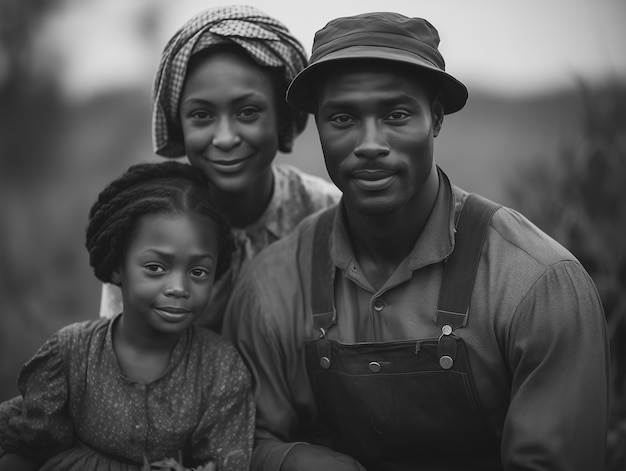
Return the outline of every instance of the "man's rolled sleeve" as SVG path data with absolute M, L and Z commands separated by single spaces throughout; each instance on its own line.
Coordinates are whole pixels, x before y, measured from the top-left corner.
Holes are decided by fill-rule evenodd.
M 547 269 L 523 299 L 516 312 L 509 336 L 508 355 L 512 376 L 511 401 L 503 429 L 502 458 L 506 469 L 587 471 L 592 469 L 603 470 L 608 416 L 609 364 L 605 318 L 599 296 L 591 279 L 577 261 L 563 261 Z

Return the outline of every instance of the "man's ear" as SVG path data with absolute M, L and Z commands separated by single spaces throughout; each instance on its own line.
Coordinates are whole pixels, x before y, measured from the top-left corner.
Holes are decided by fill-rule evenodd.
M 433 129 L 433 133 L 434 137 L 437 137 L 441 129 L 444 117 L 443 97 L 440 91 L 432 100 L 431 110 L 432 112 Z

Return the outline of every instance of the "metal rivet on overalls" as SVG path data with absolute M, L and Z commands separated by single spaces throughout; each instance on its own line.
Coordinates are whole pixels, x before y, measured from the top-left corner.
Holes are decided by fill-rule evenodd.
M 330 368 L 331 362 L 329 358 L 325 356 L 324 356 L 320 358 L 320 365 L 323 369 L 327 369 Z
M 442 327 L 442 331 L 443 335 L 450 335 L 452 332 L 452 328 L 451 326 L 446 324 Z
M 450 356 L 446 355 L 445 355 L 440 358 L 439 363 L 442 369 L 450 369 L 453 365 L 453 360 Z
M 370 371 L 374 373 L 379 373 L 377 372 L 381 371 L 381 364 L 375 361 L 371 361 L 373 362 L 370 362 L 368 366 L 369 366 Z

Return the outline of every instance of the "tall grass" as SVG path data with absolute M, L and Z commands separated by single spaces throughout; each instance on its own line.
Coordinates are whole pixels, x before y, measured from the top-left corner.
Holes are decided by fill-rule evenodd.
M 579 87 L 584 111 L 580 125 L 580 134 L 562 145 L 557 156 L 540 156 L 518 174 L 519 178 L 511 187 L 511 194 L 517 208 L 566 247 L 580 260 L 592 277 L 601 296 L 606 316 L 611 352 L 611 406 L 608 442 L 607 471 L 626 471 L 626 187 L 626 87 L 616 82 L 599 90 L 584 84 Z

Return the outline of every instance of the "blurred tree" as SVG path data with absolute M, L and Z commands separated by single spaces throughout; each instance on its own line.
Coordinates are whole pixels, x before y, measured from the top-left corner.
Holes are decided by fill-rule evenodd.
M 52 63 L 49 57 L 43 57 L 39 43 L 46 18 L 63 5 L 64 1 L 44 0 L 0 0 L 0 212 L 2 216 L 0 224 L 0 343 L 3 355 L 0 359 L 0 384 L 4 388 L 15 383 L 15 373 L 10 367 L 15 347 L 44 327 L 31 313 L 38 300 L 31 295 L 40 288 L 37 281 L 42 275 L 40 259 L 24 256 L 30 253 L 37 253 L 37 243 L 30 244 L 38 231 L 40 239 L 49 235 L 33 222 L 39 220 L 45 211 L 40 204 L 42 183 L 48 181 L 59 159 L 55 141 L 63 121 L 63 107 L 53 69 L 44 66 Z
M 63 66 L 73 59 L 63 47 L 64 40 L 81 41 L 82 29 L 73 27 L 67 20 L 80 6 L 87 16 L 108 0 L 0 0 L 0 215 L 0 368 L 0 401 L 17 394 L 16 380 L 20 367 L 52 333 L 68 323 L 93 318 L 97 313 L 100 285 L 92 274 L 84 244 L 84 231 L 89 207 L 104 183 L 118 175 L 130 164 L 151 159 L 150 134 L 150 89 L 103 89 L 95 94 L 72 99 L 62 90 Z M 143 0 L 138 11 L 139 27 L 148 40 L 158 26 L 151 0 Z M 115 23 L 107 26 L 115 33 Z
M 511 194 L 517 208 L 571 251 L 587 269 L 597 286 L 606 314 L 611 351 L 611 415 L 608 439 L 608 471 L 626 470 L 626 241 L 626 198 L 623 193 L 626 180 L 626 87 L 618 81 L 598 89 L 581 84 L 580 88 L 584 109 L 581 131 L 576 141 L 563 144 L 561 152 L 554 158 L 545 155 L 520 171 L 518 180 L 511 185 Z
M 49 63 L 39 53 L 36 46 L 45 19 L 54 11 L 63 5 L 63 1 L 45 0 L 0 0 L 0 101 L 3 105 L 0 109 L 0 174 L 4 184 L 24 184 L 34 178 L 45 176 L 54 166 L 49 142 L 57 130 L 60 107 L 59 93 L 56 79 L 51 70 L 42 67 L 42 63 Z

